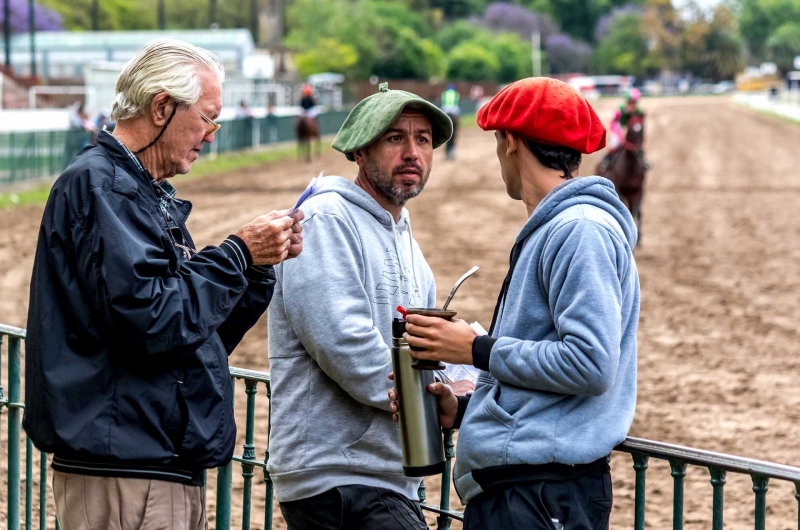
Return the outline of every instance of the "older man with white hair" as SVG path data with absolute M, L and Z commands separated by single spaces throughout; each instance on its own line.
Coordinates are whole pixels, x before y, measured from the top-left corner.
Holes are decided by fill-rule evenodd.
M 211 143 L 220 127 L 214 120 L 220 115 L 223 66 L 211 53 L 180 41 L 160 40 L 146 45 L 125 67 L 119 78 L 111 118 L 118 123 L 113 135 L 102 131 L 95 145 L 80 152 L 53 186 L 43 217 L 33 269 L 26 344 L 26 394 L 24 427 L 37 448 L 53 453 L 54 489 L 58 519 L 63 529 L 197 529 L 206 527 L 202 471 L 228 463 L 232 456 L 236 437 L 227 357 L 268 307 L 276 280 L 271 266 L 298 255 L 302 251 L 301 212 L 275 211 L 257 218 L 217 245 L 197 250 L 185 224 L 193 205 L 177 198 L 167 178 L 188 172 L 205 143 Z

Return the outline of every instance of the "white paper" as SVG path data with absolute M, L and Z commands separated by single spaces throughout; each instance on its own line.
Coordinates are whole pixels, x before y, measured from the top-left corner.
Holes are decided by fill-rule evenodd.
M 308 185 L 298 199 L 294 207 L 290 210 L 289 215 L 294 214 L 305 201 L 311 197 L 319 190 L 321 177 L 322 179 L 324 172 L 323 170 L 317 177 L 312 178 Z
M 468 380 L 475 385 L 477 381 L 480 370 L 471 365 L 467 365 L 449 364 L 445 363 L 447 367 L 442 371 L 437 371 L 437 375 L 441 378 L 444 383 L 451 383 L 463 380 Z M 489 333 L 476 321 L 469 325 L 474 331 L 480 335 L 486 335 Z
M 488 331 L 485 330 L 479 322 L 476 321 L 472 323 L 471 322 L 470 327 L 479 335 L 488 335 Z

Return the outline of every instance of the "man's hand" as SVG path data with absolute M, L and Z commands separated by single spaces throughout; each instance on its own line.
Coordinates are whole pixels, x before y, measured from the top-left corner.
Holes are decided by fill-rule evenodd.
M 465 396 L 469 392 L 473 392 L 477 386 L 469 380 L 465 379 L 449 383 L 449 384 L 456 396 Z
M 472 343 L 478 334 L 462 319 L 450 321 L 441 318 L 410 314 L 407 318 L 405 340 L 414 348 L 424 348 L 425 351 L 409 350 L 415 359 L 441 361 L 452 364 L 472 365 Z
M 251 255 L 254 265 L 275 265 L 290 257 L 294 257 L 299 254 L 302 249 L 302 240 L 300 222 L 303 218 L 303 213 L 298 210 L 292 216 L 288 216 L 288 210 L 274 211 L 258 217 L 241 228 L 236 234 L 245 242 Z
M 291 243 L 289 249 L 287 259 L 295 258 L 302 252 L 303 244 L 302 227 L 300 223 L 304 217 L 302 210 L 298 210 L 289 216 L 295 220 L 292 226 L 292 234 L 289 239 Z
M 455 422 L 458 408 L 458 400 L 451 387 L 439 382 L 431 384 L 426 389 L 431 393 L 437 396 L 437 400 L 439 415 L 439 420 L 442 428 L 452 428 Z M 388 394 L 391 401 L 390 406 L 393 416 L 393 421 L 399 421 L 399 411 L 397 395 L 394 389 L 391 389 Z M 389 379 L 394 380 L 393 373 L 389 373 Z

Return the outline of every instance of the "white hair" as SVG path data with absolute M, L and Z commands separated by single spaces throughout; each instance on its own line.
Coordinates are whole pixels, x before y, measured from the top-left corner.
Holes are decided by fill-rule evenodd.
M 133 118 L 142 115 L 157 94 L 165 92 L 181 104 L 195 104 L 201 96 L 200 81 L 197 74 L 199 69 L 209 71 L 217 76 L 221 84 L 224 80 L 224 66 L 218 58 L 208 51 L 185 42 L 173 39 L 158 39 L 148 43 L 124 66 L 116 85 L 116 97 L 111 107 L 111 120 L 118 121 Z

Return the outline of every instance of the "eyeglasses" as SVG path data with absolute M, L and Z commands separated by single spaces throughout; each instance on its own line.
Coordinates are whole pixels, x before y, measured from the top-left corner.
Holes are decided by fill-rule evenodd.
M 208 136 L 216 132 L 221 128 L 221 124 L 217 123 L 209 118 L 203 113 L 199 110 L 193 105 L 190 105 L 203 119 L 213 127 L 205 134 Z

